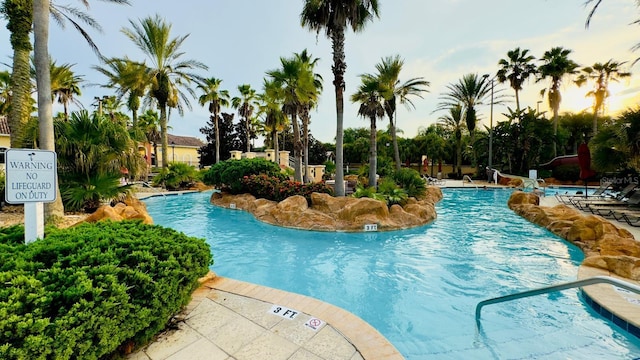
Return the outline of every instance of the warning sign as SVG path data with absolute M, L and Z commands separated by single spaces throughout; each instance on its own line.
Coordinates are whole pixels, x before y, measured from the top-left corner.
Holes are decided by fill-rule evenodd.
M 310 328 L 315 331 L 319 330 L 325 323 L 321 320 L 316 318 L 310 318 L 304 325 Z

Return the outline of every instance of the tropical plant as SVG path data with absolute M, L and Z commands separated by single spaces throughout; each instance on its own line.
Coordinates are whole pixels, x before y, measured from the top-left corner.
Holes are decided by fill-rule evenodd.
M 521 90 L 524 83 L 530 76 L 534 76 L 537 72 L 536 66 L 530 62 L 536 59 L 533 55 L 528 55 L 529 50 L 527 49 L 522 50 L 518 47 L 507 52 L 507 58 L 499 60 L 498 65 L 501 66 L 496 75 L 499 82 L 503 83 L 508 80 L 511 87 L 515 91 L 516 107 L 516 111 L 520 111 L 519 91 Z
M 275 161 L 278 165 L 280 162 L 279 154 L 280 148 L 278 134 L 282 132 L 288 125 L 288 119 L 283 111 L 284 99 L 280 86 L 274 80 L 263 79 L 263 92 L 258 97 L 260 101 L 259 113 L 263 116 L 263 127 L 268 136 L 265 143 L 270 145 L 275 151 Z
M 361 76 L 362 83 L 358 89 L 351 97 L 352 103 L 360 103 L 358 115 L 370 119 L 370 139 L 369 162 L 369 186 L 376 187 L 377 167 L 377 130 L 376 123 L 377 119 L 381 118 L 385 115 L 384 104 L 384 100 L 390 96 L 391 90 L 377 78 L 366 74 Z
M 346 69 L 345 52 L 344 53 L 345 31 L 349 25 L 354 32 L 363 30 L 366 23 L 378 16 L 378 0 L 354 0 L 350 1 L 336 0 L 305 0 L 300 17 L 302 26 L 318 33 L 323 29 L 332 42 L 333 62 L 332 69 L 334 77 L 333 82 L 335 89 L 337 119 L 336 124 L 336 184 L 335 191 L 337 196 L 345 196 L 344 185 L 343 140 L 344 95 L 345 85 L 344 74 Z
M 457 104 L 449 109 L 449 114 L 441 116 L 439 120 L 441 124 L 453 132 L 455 141 L 455 152 L 456 166 L 458 178 L 462 179 L 462 133 L 465 128 L 465 123 L 463 120 L 463 109 L 461 105 Z
M 215 163 L 220 162 L 220 142 L 218 116 L 222 106 L 229 106 L 229 101 L 230 97 L 228 91 L 220 89 L 220 86 L 223 80 L 213 77 L 205 79 L 202 84 L 198 85 L 198 89 L 200 89 L 203 94 L 199 98 L 199 103 L 203 106 L 208 103 L 208 109 L 211 115 L 211 119 L 214 123 L 216 155 Z
M 284 179 L 285 175 L 281 171 L 279 165 L 271 161 L 259 158 L 254 159 L 226 160 L 212 166 L 203 174 L 203 182 L 208 185 L 215 185 L 219 190 L 228 191 L 233 194 L 243 193 L 247 191 L 246 185 L 242 181 L 243 178 L 253 175 L 265 174 L 269 176 Z
M 627 62 L 619 62 L 611 59 L 604 63 L 596 63 L 592 66 L 582 68 L 582 72 L 574 82 L 579 86 L 581 86 L 590 80 L 594 82 L 594 86 L 593 90 L 589 91 L 586 96 L 591 96 L 594 98 L 593 109 L 594 120 L 593 121 L 593 134 L 597 134 L 598 128 L 598 116 L 605 114 L 605 101 L 610 95 L 608 87 L 610 82 L 617 82 L 624 78 L 630 77 L 632 73 L 622 70 L 622 66 Z
M 187 94 L 194 98 L 196 97 L 195 91 L 189 86 L 194 82 L 201 82 L 201 77 L 191 72 L 198 69 L 206 70 L 207 66 L 200 62 L 193 60 L 180 60 L 184 53 L 180 48 L 189 35 L 171 38 L 171 25 L 158 15 L 141 19 L 138 24 L 130 20 L 131 29 L 123 27 L 122 32 L 148 57 L 151 63 L 148 71 L 151 83 L 149 95 L 156 101 L 160 112 L 160 126 L 162 157 L 162 167 L 168 167 L 168 145 L 167 134 L 168 112 L 169 108 L 176 108 L 182 116 L 184 106 L 190 109 L 191 107 Z
M 0 71 L 0 116 L 6 116 L 9 114 L 12 95 L 11 86 L 11 74 L 7 71 Z
M 300 137 L 301 132 L 298 118 L 304 103 L 308 107 L 317 99 L 318 89 L 309 57 L 304 50 L 303 54 L 307 58 L 303 60 L 300 54 L 296 54 L 291 58 L 280 58 L 281 68 L 279 69 L 268 71 L 267 74 L 273 81 L 275 86 L 280 88 L 279 92 L 283 99 L 284 103 L 284 111 L 289 114 L 293 127 L 293 131 L 294 141 L 293 145 L 294 153 L 294 168 L 295 172 L 294 179 L 297 181 L 303 181 L 302 170 L 302 160 L 303 144 Z
M 192 166 L 185 163 L 171 162 L 167 168 L 163 168 L 153 180 L 153 184 L 156 186 L 163 184 L 169 190 L 181 190 L 186 189 L 193 185 L 198 180 L 198 171 Z
M 309 172 L 309 138 L 310 110 L 317 106 L 319 96 L 323 89 L 323 80 L 321 75 L 313 72 L 319 58 L 314 58 L 305 49 L 300 53 L 293 54 L 297 60 L 313 74 L 313 82 L 308 95 L 307 101 L 301 101 L 299 109 L 299 114 L 302 124 L 302 134 L 304 167 L 303 176 L 303 182 L 307 183 L 311 181 L 308 176 Z
M 386 200 L 382 194 L 377 193 L 376 188 L 373 186 L 367 187 L 362 184 L 357 184 L 354 193 L 351 195 L 356 198 L 361 198 L 365 197 L 387 202 L 386 201 Z
M 476 111 L 476 107 L 485 103 L 491 91 L 492 86 L 490 81 L 487 76 L 480 77 L 475 73 L 466 74 L 456 83 L 447 85 L 448 92 L 442 94 L 440 98 L 442 99 L 436 110 L 445 110 L 449 111 L 450 108 L 458 105 L 462 106 L 467 129 L 470 132 L 471 144 L 475 144 L 475 134 L 476 124 L 478 119 Z M 476 168 L 476 149 L 472 148 L 472 166 Z
M 151 79 L 148 68 L 145 63 L 136 62 L 127 58 L 122 59 L 118 58 L 104 59 L 105 67 L 95 66 L 93 68 L 108 78 L 108 83 L 103 87 L 116 89 L 117 99 L 127 96 L 127 108 L 132 112 L 132 124 L 135 128 L 138 118 L 138 111 L 140 107 L 140 98 L 142 98 L 151 84 Z
M 627 109 L 614 120 L 602 128 L 600 132 L 591 140 L 590 144 L 594 166 L 598 170 L 604 172 L 609 172 L 618 171 L 622 169 L 631 168 L 640 169 L 640 108 L 637 107 L 632 109 Z
M 560 47 L 555 47 L 550 50 L 546 51 L 540 60 L 544 63 L 538 67 L 539 75 L 538 81 L 549 77 L 551 81 L 549 88 L 541 91 L 542 97 L 547 91 L 548 103 L 549 107 L 553 112 L 554 146 L 553 144 L 554 157 L 558 156 L 557 147 L 557 138 L 559 110 L 562 98 L 560 90 L 562 79 L 570 75 L 576 74 L 576 70 L 579 65 L 569 58 L 571 50 Z
M 413 197 L 418 199 L 423 197 L 426 193 L 426 184 L 420 175 L 416 170 L 408 168 L 403 168 L 393 173 L 392 177 L 396 184 L 405 190 L 407 197 Z
M 72 68 L 74 64 L 67 64 L 57 65 L 55 61 L 51 60 L 50 66 L 51 66 L 50 74 L 51 80 L 51 84 L 52 98 L 57 100 L 58 103 L 63 105 L 64 120 L 68 120 L 69 116 L 68 109 L 70 103 L 74 103 L 82 108 L 82 104 L 73 95 L 81 95 L 79 84 L 83 81 L 82 76 L 76 75 L 73 73 Z
M 391 90 L 389 98 L 385 99 L 384 104 L 385 111 L 389 119 L 390 129 L 392 140 L 395 165 L 396 170 L 399 170 L 401 165 L 397 137 L 397 117 L 396 108 L 397 102 L 406 106 L 407 109 L 416 108 L 409 96 L 415 96 L 422 98 L 422 92 L 429 92 L 426 88 L 431 84 L 422 77 L 411 78 L 403 83 L 400 82 L 399 76 L 405 61 L 398 55 L 382 58 L 380 63 L 376 65 L 377 72 L 377 76 L 381 82 Z
M 231 99 L 231 103 L 233 108 L 238 110 L 238 115 L 245 120 L 244 121 L 246 134 L 246 151 L 251 152 L 251 121 L 255 108 L 260 105 L 257 101 L 257 92 L 248 84 L 242 84 L 237 87 L 240 96 L 236 96 Z
M 406 190 L 400 187 L 395 183 L 393 179 L 387 177 L 382 179 L 378 187 L 377 193 L 383 197 L 388 206 L 396 204 L 401 206 L 405 204 L 408 198 Z
M 56 145 L 61 185 L 61 192 L 64 203 L 70 209 L 77 210 L 83 208 L 87 210 L 94 209 L 104 200 L 111 200 L 129 192 L 129 188 L 125 186 L 120 186 L 119 179 L 123 177 L 122 171 L 126 168 L 130 175 L 134 177 L 142 170 L 142 160 L 136 150 L 135 143 L 130 137 L 125 124 L 111 121 L 107 116 L 94 113 L 90 115 L 85 109 L 79 112 L 73 112 L 68 122 L 64 121 L 56 121 Z

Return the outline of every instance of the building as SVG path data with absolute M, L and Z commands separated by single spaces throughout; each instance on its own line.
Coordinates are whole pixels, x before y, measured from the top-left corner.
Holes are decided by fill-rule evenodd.
M 167 158 L 169 163 L 174 162 L 185 163 L 197 167 L 199 166 L 199 155 L 198 150 L 206 144 L 199 139 L 194 137 L 173 135 L 174 134 L 167 134 L 168 148 Z M 159 143 L 157 147 L 157 162 L 155 157 L 153 144 L 148 143 L 144 143 L 138 145 L 138 150 L 142 156 L 146 159 L 148 164 L 152 166 L 162 166 L 162 149 Z

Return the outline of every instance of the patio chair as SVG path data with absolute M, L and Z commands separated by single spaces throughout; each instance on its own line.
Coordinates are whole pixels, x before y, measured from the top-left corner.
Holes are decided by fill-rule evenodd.
M 623 219 L 631 226 L 636 227 L 640 227 L 640 215 L 623 214 Z
M 634 210 L 640 209 L 640 191 L 636 191 L 625 201 L 611 201 L 600 203 L 593 203 L 587 204 L 586 209 L 595 214 L 605 217 L 613 217 L 617 219 L 622 217 L 622 213 L 626 210 Z
M 429 176 L 424 175 L 423 178 L 426 181 L 427 185 L 440 186 L 442 186 L 446 184 L 446 181 L 443 179 L 434 178 Z

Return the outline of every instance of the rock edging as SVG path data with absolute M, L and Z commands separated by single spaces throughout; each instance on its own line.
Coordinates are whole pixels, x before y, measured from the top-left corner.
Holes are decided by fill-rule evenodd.
M 617 275 L 640 282 L 640 244 L 629 231 L 617 227 L 612 223 L 600 216 L 584 214 L 574 208 L 561 204 L 551 207 L 539 206 L 539 197 L 534 194 L 516 191 L 511 196 L 508 202 L 509 208 L 526 219 L 548 229 L 552 232 L 577 246 L 583 251 L 585 258 L 582 265 L 598 268 L 609 271 Z
M 263 199 L 256 199 L 253 195 L 247 194 L 234 195 L 215 192 L 211 197 L 210 201 L 213 205 L 230 208 L 233 203 L 235 208 L 250 212 L 259 220 L 274 225 L 291 228 L 318 231 L 338 231 L 355 232 L 364 231 L 364 225 L 375 224 L 378 231 L 385 231 L 405 229 L 425 225 L 436 219 L 435 204 L 442 199 L 442 193 L 439 187 L 428 187 L 425 198 L 418 200 L 414 198 L 410 198 L 405 206 L 393 205 L 389 208 L 383 201 L 368 198 L 336 197 L 321 193 L 312 193 L 310 207 L 303 196 L 296 195 L 279 202 Z

